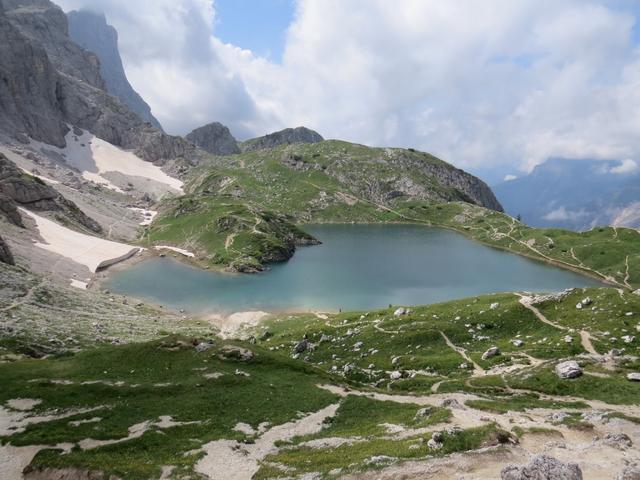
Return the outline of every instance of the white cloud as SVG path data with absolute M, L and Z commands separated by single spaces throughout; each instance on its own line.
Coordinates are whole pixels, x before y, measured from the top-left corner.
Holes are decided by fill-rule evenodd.
M 616 174 L 621 174 L 634 173 L 640 170 L 640 165 L 632 159 L 625 159 L 617 166 L 610 169 L 610 172 Z
M 508 174 L 504 176 L 504 181 L 510 181 L 514 180 L 518 178 L 517 176 L 510 174 Z
M 640 154 L 640 51 L 630 38 L 635 19 L 620 3 L 601 0 L 491 0 L 483 3 L 472 0 L 297 0 L 295 19 L 288 32 L 282 64 L 276 64 L 213 37 L 215 12 L 209 0 L 61 0 L 65 8 L 83 5 L 105 10 L 109 21 L 118 28 L 125 65 L 131 80 L 169 131 L 183 133 L 212 119 L 227 123 L 237 135 L 261 134 L 287 126 L 306 125 L 327 136 L 370 144 L 413 147 L 427 150 L 463 168 L 487 168 L 508 163 L 526 172 L 549 157 L 629 158 Z
M 573 211 L 567 210 L 563 205 L 543 216 L 543 219 L 551 221 L 568 221 L 566 220 L 576 221 L 582 218 L 589 216 L 589 213 L 583 210 L 577 211 Z
M 215 14 L 212 1 L 208 0 L 56 0 L 66 11 L 83 8 L 105 13 L 109 23 L 115 26 L 119 34 L 119 46 L 128 78 L 133 86 L 151 106 L 153 111 L 167 131 L 174 133 L 186 133 L 193 128 L 219 118 L 240 134 L 251 134 L 253 129 L 251 122 L 260 115 L 240 76 L 226 67 L 219 57 L 212 36 Z

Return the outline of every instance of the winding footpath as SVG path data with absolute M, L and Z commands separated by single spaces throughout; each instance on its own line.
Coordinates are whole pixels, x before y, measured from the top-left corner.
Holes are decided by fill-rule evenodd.
M 569 328 L 558 324 L 550 320 L 531 303 L 533 297 L 526 296 L 519 293 L 515 294 L 520 297 L 519 303 L 532 312 L 541 321 L 555 328 L 565 331 L 569 331 Z M 582 330 L 578 333 L 580 334 L 581 344 L 585 351 L 594 356 L 601 357 L 602 355 L 598 353 L 592 343 L 590 334 L 587 330 Z
M 452 343 L 450 339 L 448 338 L 444 332 L 440 331 L 439 332 L 442 336 L 446 342 L 447 346 L 455 351 L 460 355 L 468 362 L 472 364 L 474 368 L 474 376 L 485 375 L 486 371 L 469 356 L 464 348 L 459 347 Z

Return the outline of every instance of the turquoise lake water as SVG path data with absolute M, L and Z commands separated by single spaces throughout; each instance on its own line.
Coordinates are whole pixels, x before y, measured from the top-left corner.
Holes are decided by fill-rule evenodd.
M 232 312 L 252 310 L 276 311 L 291 310 L 364 310 L 396 305 L 414 305 L 431 303 L 483 294 L 510 291 L 552 292 L 571 287 L 596 286 L 601 285 L 597 280 L 482 245 L 452 231 L 411 225 L 316 225 L 303 228 L 321 241 L 323 245 L 299 248 L 293 258 L 285 263 L 272 265 L 268 271 L 257 274 L 227 274 L 201 270 L 181 263 L 171 258 L 153 258 L 116 273 L 106 284 L 114 292 L 146 299 L 176 309 L 184 309 L 190 312 Z

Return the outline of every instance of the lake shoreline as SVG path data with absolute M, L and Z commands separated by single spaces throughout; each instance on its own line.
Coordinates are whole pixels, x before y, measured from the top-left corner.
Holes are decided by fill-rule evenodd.
M 250 275 L 202 269 L 177 253 L 168 252 L 164 257 L 169 263 L 158 261 L 161 256 L 148 251 L 125 263 L 101 273 L 98 287 L 198 315 L 215 315 L 226 318 L 239 312 L 264 312 L 276 314 L 351 311 L 362 311 L 387 307 L 391 304 L 403 306 L 421 305 L 485 294 L 509 291 L 550 292 L 572 287 L 605 285 L 601 280 L 545 262 L 531 262 L 536 259 L 498 248 L 492 248 L 453 229 L 414 223 L 356 224 L 350 223 L 307 224 L 311 233 L 329 242 L 311 249 L 300 248 L 295 256 L 287 262 L 272 264 L 267 271 Z M 125 282 L 118 287 L 112 282 Z M 218 297 L 212 302 L 213 291 Z M 321 230 L 319 236 L 313 227 Z

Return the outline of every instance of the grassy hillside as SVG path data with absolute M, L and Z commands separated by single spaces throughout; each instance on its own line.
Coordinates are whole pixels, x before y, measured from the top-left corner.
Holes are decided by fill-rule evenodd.
M 263 210 L 256 206 L 237 201 L 231 198 L 215 198 L 206 196 L 188 195 L 165 202 L 162 215 L 147 230 L 143 239 L 145 245 L 152 244 L 177 245 L 194 252 L 200 264 L 208 266 L 225 266 L 240 272 L 253 272 L 261 270 L 266 263 L 284 261 L 292 256 L 297 246 L 318 243 L 315 239 L 294 225 L 287 216 Z
M 247 341 L 226 341 L 218 338 L 173 336 L 141 344 L 106 346 L 46 359 L 0 363 L 0 413 L 12 428 L 0 431 L 0 441 L 15 454 L 22 447 L 40 449 L 26 471 L 54 473 L 56 469 L 71 468 L 104 472 L 126 479 L 169 478 L 197 478 L 196 473 L 216 475 L 223 471 L 248 473 L 243 478 L 267 479 L 317 474 L 321 478 L 335 478 L 351 473 L 371 471 L 410 460 L 428 460 L 461 451 L 511 444 L 519 437 L 549 432 L 574 438 L 573 428 L 602 428 L 588 421 L 595 407 L 604 419 L 624 419 L 626 432 L 640 421 L 637 400 L 640 384 L 625 379 L 627 373 L 640 370 L 638 341 L 626 343 L 622 337 L 637 331 L 640 296 L 604 288 L 572 291 L 557 297 L 533 300 L 547 324 L 515 295 L 504 294 L 471 298 L 413 309 L 405 315 L 395 315 L 393 309 L 319 317 L 314 315 L 280 316 L 251 332 Z M 561 380 L 552 372 L 559 359 L 576 358 L 586 373 L 575 380 Z M 482 353 L 492 346 L 499 346 L 500 354 L 483 361 Z M 602 355 L 612 348 L 624 348 L 626 356 L 612 357 Z M 574 305 L 588 295 L 591 307 L 579 310 Z M 305 337 L 309 343 L 305 349 L 296 347 Z M 440 440 L 429 443 L 435 431 Z M 229 355 L 231 346 L 243 348 Z M 249 350 L 254 356 L 241 358 Z
M 461 174 L 457 169 L 428 154 L 400 149 L 378 149 L 337 141 L 325 141 L 315 144 L 298 144 L 211 159 L 192 172 L 186 197 L 161 205 L 161 213 L 144 237 L 145 243 L 167 243 L 195 251 L 199 264 L 243 271 L 260 270 L 267 262 L 288 259 L 298 244 L 308 244 L 313 240 L 302 233 L 305 223 L 347 223 L 410 222 L 454 229 L 481 242 L 588 274 L 622 288 L 633 289 L 640 287 L 640 235 L 637 230 L 621 228 L 600 228 L 581 233 L 556 229 L 533 229 L 498 211 L 485 208 L 475 203 L 490 204 L 486 191 L 473 183 L 472 177 Z M 464 191 L 473 191 L 476 198 L 472 198 Z
M 398 213 L 403 218 L 435 226 L 442 226 L 454 229 L 483 243 L 578 271 L 596 277 L 620 288 L 633 289 L 640 287 L 640 231 L 633 229 L 609 227 L 602 227 L 584 232 L 577 232 L 553 228 L 543 229 L 532 228 L 504 214 L 466 204 L 458 203 L 443 205 L 424 205 L 415 203 L 402 206 Z

